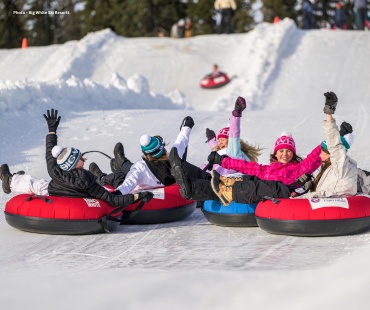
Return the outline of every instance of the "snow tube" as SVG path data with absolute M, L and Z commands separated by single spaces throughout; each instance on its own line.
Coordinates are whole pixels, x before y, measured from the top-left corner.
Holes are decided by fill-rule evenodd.
M 36 233 L 73 235 L 101 233 L 114 231 L 120 223 L 122 212 L 119 211 L 110 215 L 109 214 L 116 209 L 105 202 L 100 200 L 87 198 L 74 198 L 50 196 L 41 196 L 26 194 L 21 194 L 11 198 L 6 204 L 5 209 L 5 218 L 8 224 L 13 227 L 24 231 Z M 114 216 L 118 220 L 114 222 Z
M 176 183 L 175 185 L 151 190 L 154 194 L 154 198 L 142 206 L 139 206 L 140 202 L 127 206 L 122 213 L 122 208 L 114 208 L 105 202 L 97 199 L 87 198 L 74 198 L 50 196 L 39 196 L 27 194 L 22 194 L 12 197 L 6 204 L 4 213 L 6 220 L 10 226 L 29 232 L 51 234 L 64 234 L 69 235 L 101 233 L 114 231 L 119 224 L 149 224 L 170 222 L 183 219 L 190 215 L 196 209 L 196 202 L 187 200 L 182 197 L 179 192 L 179 188 Z
M 209 89 L 219 88 L 229 83 L 231 80 L 228 76 L 228 75 L 224 73 L 220 73 L 220 75 L 216 77 L 212 77 L 212 74 L 210 74 L 206 76 L 200 81 L 200 85 L 202 88 Z
M 358 195 L 345 198 L 316 198 L 306 199 L 302 198 L 290 199 L 278 199 L 275 203 L 271 200 L 267 200 L 258 204 L 256 210 L 256 217 L 258 226 L 268 232 L 276 234 L 282 234 L 300 236 L 327 236 L 348 235 L 360 233 L 370 230 L 370 196 L 364 195 Z
M 171 222 L 181 220 L 192 214 L 196 208 L 196 201 L 192 200 L 188 200 L 182 197 L 179 192 L 179 186 L 175 184 L 173 185 L 159 188 L 151 190 L 150 191 L 154 193 L 154 198 L 144 205 L 140 211 L 134 211 L 139 203 L 131 205 L 124 209 L 123 218 L 121 224 L 151 224 Z
M 257 225 L 255 215 L 255 211 L 257 204 L 245 204 L 233 202 L 229 206 L 224 206 L 218 201 L 208 200 L 204 202 L 202 210 L 204 215 L 209 222 L 216 225 L 223 226 L 248 227 L 256 227 Z

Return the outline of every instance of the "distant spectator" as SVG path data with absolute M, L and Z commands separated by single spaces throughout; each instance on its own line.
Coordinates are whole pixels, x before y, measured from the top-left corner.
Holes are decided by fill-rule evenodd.
M 184 38 L 185 32 L 185 27 L 184 29 L 185 23 L 184 19 L 180 19 L 179 21 L 174 24 L 173 25 L 171 29 L 171 35 L 169 35 L 173 38 Z
M 218 31 L 218 33 L 226 33 L 228 34 L 232 32 L 232 18 L 233 14 L 237 7 L 235 1 L 233 0 L 216 0 L 214 4 L 214 8 L 221 11 L 221 22 Z
M 321 20 L 320 27 L 320 29 L 331 29 L 331 27 L 330 23 L 329 23 L 325 20 L 323 20 L 325 19 Z
M 188 38 L 192 36 L 192 23 L 190 19 L 191 18 L 186 18 L 185 21 L 185 38 Z
M 357 30 L 364 30 L 366 17 L 367 5 L 367 1 L 365 0 L 355 0 L 353 1 L 354 7 L 354 14 L 355 14 L 357 18 L 356 17 Z
M 314 16 L 313 14 L 315 9 L 314 6 L 315 0 L 305 0 L 303 6 L 303 29 L 313 29 L 314 23 Z
M 345 24 L 346 20 L 346 16 L 343 8 L 342 7 L 341 3 L 338 2 L 336 5 L 336 9 L 334 17 L 335 24 L 336 28 L 343 29 L 344 29 Z
M 166 34 L 165 30 L 161 27 L 159 27 L 157 33 L 159 38 L 160 37 L 165 37 L 166 35 Z

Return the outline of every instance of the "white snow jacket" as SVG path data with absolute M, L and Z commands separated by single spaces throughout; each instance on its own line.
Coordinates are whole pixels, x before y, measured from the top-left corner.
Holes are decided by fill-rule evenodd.
M 334 119 L 331 121 L 324 121 L 324 127 L 327 145 L 330 156 L 331 165 L 325 171 L 320 179 L 315 192 L 308 193 L 297 198 L 326 197 L 338 197 L 355 195 L 357 191 L 357 176 L 358 174 L 357 163 L 348 156 L 345 148 L 341 142 L 339 131 Z
M 115 189 L 121 191 L 123 195 L 129 193 L 135 193 L 147 189 L 157 187 L 164 186 L 154 175 L 146 164 L 144 160 L 142 160 L 134 163 L 131 167 L 129 172 L 126 177 L 124 182 L 119 186 Z M 178 154 L 181 158 L 185 152 L 186 147 L 188 144 L 191 128 L 187 127 L 182 127 L 180 132 L 173 146 L 177 148 Z

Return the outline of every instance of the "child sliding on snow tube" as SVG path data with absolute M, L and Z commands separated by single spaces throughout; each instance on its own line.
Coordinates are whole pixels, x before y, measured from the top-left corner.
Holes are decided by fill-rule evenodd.
M 149 192 L 143 192 L 136 195 L 129 194 L 125 195 L 115 195 L 109 192 L 95 181 L 95 176 L 90 172 L 83 168 L 85 160 L 78 149 L 70 147 L 64 148 L 57 145 L 57 138 L 56 131 L 61 118 L 56 110 L 47 111 L 47 115 L 44 114 L 48 127 L 49 131 L 46 137 L 46 159 L 48 172 L 51 178 L 51 182 L 41 179 L 37 179 L 23 173 L 11 174 L 7 164 L 3 164 L 0 168 L 0 177 L 2 181 L 2 186 L 5 193 L 15 192 L 42 195 L 62 196 L 80 198 L 94 198 L 102 200 L 114 207 L 125 206 L 131 204 L 136 200 L 140 198 L 148 202 L 154 195 Z
M 172 185 L 177 181 L 172 177 L 170 164 L 168 159 L 168 155 L 163 138 L 159 136 L 155 136 L 143 135 L 140 139 L 140 144 L 143 155 L 142 160 L 138 161 L 133 164 L 125 158 L 122 144 L 118 143 L 115 147 L 114 152 L 115 157 L 111 163 L 112 173 L 107 175 L 100 170 L 96 163 L 91 163 L 89 169 L 97 178 L 98 182 L 103 185 L 111 185 L 115 187 L 115 191 L 123 194 L 132 193 L 141 190 Z M 174 145 L 179 151 L 180 157 L 184 156 L 194 122 L 192 118 L 189 116 L 184 118 L 180 127 L 180 131 Z
M 257 162 L 261 152 L 260 148 L 249 144 L 240 138 L 240 123 L 242 115 L 242 111 L 244 111 L 246 107 L 245 99 L 239 96 L 235 102 L 235 106 L 230 119 L 230 126 L 221 129 L 217 135 L 217 139 L 214 131 L 207 128 L 206 131 L 206 135 L 207 141 L 212 151 L 217 151 L 219 155 L 227 155 L 234 158 L 239 158 L 244 160 Z M 237 171 L 225 169 L 218 165 L 213 165 L 213 167 L 207 165 L 207 170 L 216 170 L 223 175 L 235 173 Z M 201 166 L 203 169 L 206 165 Z

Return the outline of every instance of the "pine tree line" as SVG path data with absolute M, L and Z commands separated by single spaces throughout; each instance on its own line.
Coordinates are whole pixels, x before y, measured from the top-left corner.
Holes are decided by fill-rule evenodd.
M 109 28 L 119 35 L 130 37 L 144 37 L 157 36 L 160 29 L 169 35 L 171 26 L 180 19 L 188 17 L 192 22 L 192 34 L 195 35 L 216 33 L 217 12 L 214 8 L 214 0 L 190 0 L 186 1 L 174 0 L 0 0 L 0 48 L 16 48 L 20 46 L 23 37 L 27 37 L 29 45 L 38 46 L 63 43 L 67 41 L 80 39 L 88 33 Z M 288 17 L 294 20 L 300 28 L 302 17 L 302 0 L 263 0 L 263 6 L 259 9 L 263 14 L 263 21 L 272 22 L 277 15 L 281 19 Z M 238 8 L 233 17 L 234 31 L 238 33 L 247 32 L 253 29 L 258 21 L 254 21 L 256 0 L 236 0 Z M 332 22 L 333 4 L 339 0 L 316 0 L 316 12 L 317 26 L 322 19 Z M 353 29 L 353 6 L 351 0 L 343 0 L 344 5 L 349 22 L 349 29 Z

